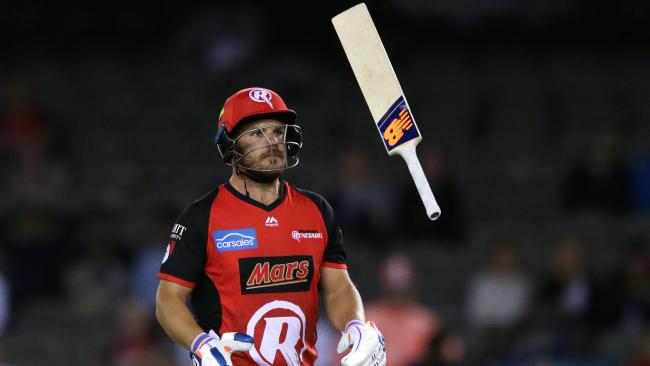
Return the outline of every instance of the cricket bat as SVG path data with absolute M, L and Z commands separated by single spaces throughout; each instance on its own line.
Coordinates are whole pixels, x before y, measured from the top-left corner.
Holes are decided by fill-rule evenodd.
M 426 210 L 427 216 L 432 220 L 436 220 L 441 214 L 440 208 L 431 190 L 416 153 L 416 147 L 422 138 L 396 75 L 371 17 L 365 4 L 361 3 L 331 18 L 332 22 L 340 40 L 380 135 L 389 156 L 399 155 L 405 160 Z

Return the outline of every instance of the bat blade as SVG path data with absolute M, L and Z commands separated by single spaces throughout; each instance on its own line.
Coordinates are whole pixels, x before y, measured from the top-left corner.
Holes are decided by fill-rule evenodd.
M 423 172 L 415 151 L 415 147 L 422 139 L 420 132 L 416 124 L 401 87 L 377 30 L 365 4 L 361 3 L 331 18 L 332 22 L 372 116 L 380 136 L 389 155 L 400 155 L 404 158 L 425 206 L 428 217 L 432 220 L 437 219 L 440 214 L 440 209 Z

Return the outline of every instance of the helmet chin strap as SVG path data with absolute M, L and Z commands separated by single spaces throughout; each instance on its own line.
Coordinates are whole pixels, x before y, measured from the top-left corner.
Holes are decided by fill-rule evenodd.
M 244 180 L 245 187 L 247 196 L 248 196 L 248 192 L 246 188 L 246 178 L 249 178 L 256 182 L 261 183 L 270 183 L 274 181 L 281 176 L 283 170 L 264 171 L 260 171 L 253 169 L 247 168 L 241 165 L 235 165 L 235 171 L 237 175 L 241 175 Z
M 249 192 L 247 188 L 247 184 L 246 175 L 241 173 L 239 167 L 240 166 L 235 166 L 235 171 L 237 175 L 242 175 L 242 178 L 244 182 L 244 185 L 246 196 L 250 198 L 250 196 Z

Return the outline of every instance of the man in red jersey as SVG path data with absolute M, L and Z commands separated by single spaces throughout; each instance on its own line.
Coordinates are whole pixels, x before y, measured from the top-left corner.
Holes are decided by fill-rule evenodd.
M 262 88 L 248 88 L 238 92 L 227 99 L 221 112 L 215 141 L 223 159 L 233 169 L 230 179 L 187 207 L 174 225 L 159 274 L 160 283 L 157 295 L 157 318 L 171 338 L 190 350 L 194 365 L 313 365 L 317 355 L 315 349 L 319 296 L 320 291 L 330 322 L 343 333 L 337 349 L 340 353 L 352 349 L 342 361 L 343 366 L 383 366 L 386 362 L 384 339 L 373 322 L 365 322 L 362 301 L 347 272 L 341 233 L 330 205 L 320 195 L 299 189 L 280 179 L 281 172 L 298 164 L 298 153 L 302 143 L 300 127 L 295 124 L 296 115 L 275 92 Z

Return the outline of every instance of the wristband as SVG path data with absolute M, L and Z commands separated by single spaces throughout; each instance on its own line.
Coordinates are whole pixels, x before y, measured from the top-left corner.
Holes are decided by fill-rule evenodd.
M 204 333 L 199 333 L 194 339 L 191 344 L 191 353 L 195 353 L 211 338 L 208 334 Z

